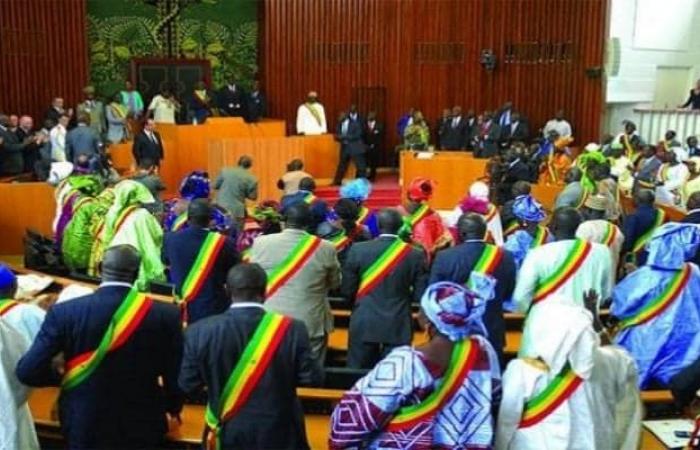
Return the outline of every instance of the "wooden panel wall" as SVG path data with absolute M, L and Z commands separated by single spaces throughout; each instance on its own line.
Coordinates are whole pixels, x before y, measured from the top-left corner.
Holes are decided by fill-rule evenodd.
M 88 64 L 86 30 L 86 0 L 0 0 L 0 86 L 0 111 L 8 113 L 31 114 L 38 126 L 53 96 L 63 96 L 67 105 L 74 106 L 82 98 L 82 89 L 88 82 Z
M 603 104 L 603 77 L 587 75 L 586 69 L 602 67 L 608 0 L 284 0 L 264 0 L 261 63 L 272 116 L 286 119 L 291 131 L 298 105 L 310 89 L 317 89 L 332 125 L 339 112 L 358 99 L 358 93 L 368 88 L 383 88 L 385 93 L 384 115 L 391 144 L 396 143 L 394 123 L 411 106 L 419 107 L 433 125 L 443 108 L 458 105 L 480 111 L 497 108 L 509 99 L 530 118 L 532 128 L 539 128 L 560 108 L 564 108 L 574 127 L 579 143 L 598 138 Z M 495 72 L 486 72 L 479 63 L 481 49 L 491 48 L 499 59 Z
M 0 254 L 7 255 L 23 254 L 23 238 L 27 228 L 31 229 L 49 237 L 53 237 L 52 224 L 55 216 L 56 206 L 53 187 L 46 183 L 0 183 Z

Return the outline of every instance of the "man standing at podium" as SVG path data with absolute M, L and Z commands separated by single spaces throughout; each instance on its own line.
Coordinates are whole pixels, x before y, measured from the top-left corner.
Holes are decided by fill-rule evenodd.
M 327 125 L 324 107 L 318 100 L 318 94 L 314 91 L 310 91 L 307 97 L 307 101 L 299 106 L 297 113 L 296 125 L 297 133 L 303 135 L 318 135 L 327 133 Z

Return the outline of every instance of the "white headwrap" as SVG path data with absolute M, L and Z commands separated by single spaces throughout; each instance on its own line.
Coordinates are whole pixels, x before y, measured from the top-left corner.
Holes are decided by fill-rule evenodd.
M 489 194 L 490 190 L 487 184 L 480 181 L 476 181 L 470 186 L 469 193 L 470 196 L 482 200 L 489 201 Z

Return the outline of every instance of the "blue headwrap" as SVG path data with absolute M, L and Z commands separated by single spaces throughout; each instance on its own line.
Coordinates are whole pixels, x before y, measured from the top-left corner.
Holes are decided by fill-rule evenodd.
M 545 217 L 545 212 L 541 204 L 530 195 L 523 195 L 515 198 L 513 205 L 513 213 L 518 219 L 526 221 L 540 223 Z
M 667 223 L 657 228 L 653 233 L 647 245 L 648 254 L 646 264 L 659 268 L 672 269 L 677 269 L 681 268 L 684 262 L 694 257 L 700 243 L 700 226 L 688 223 Z
M 490 285 L 491 293 L 477 292 L 481 286 L 476 286 L 474 291 L 466 288 L 462 285 L 450 282 L 437 282 L 427 288 L 421 299 L 421 308 L 430 321 L 438 330 L 452 341 L 459 341 L 471 335 L 488 336 L 482 318 L 488 297 L 492 296 L 493 284 Z
M 182 180 L 179 190 L 181 198 L 188 200 L 193 200 L 199 198 L 208 198 L 210 194 L 210 182 L 208 173 L 203 171 L 193 171 Z
M 13 272 L 4 264 L 0 264 L 0 289 L 4 289 L 9 287 L 13 285 L 17 278 Z
M 367 200 L 372 190 L 372 185 L 367 179 L 359 178 L 349 182 L 341 187 L 339 191 L 341 198 L 347 198 L 355 200 L 359 202 Z
M 211 228 L 216 231 L 225 234 L 231 230 L 233 226 L 233 219 L 231 215 L 222 207 L 218 205 L 212 205 L 212 224 Z

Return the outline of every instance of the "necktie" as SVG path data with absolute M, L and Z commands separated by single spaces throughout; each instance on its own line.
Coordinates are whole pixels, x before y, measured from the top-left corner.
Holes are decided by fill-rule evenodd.
M 342 129 L 342 133 L 343 135 L 347 134 L 348 124 L 348 120 L 346 120 L 343 122 Z
M 155 144 L 157 144 L 156 138 L 155 137 L 153 133 L 151 132 L 148 133 L 148 134 L 151 141 Z

